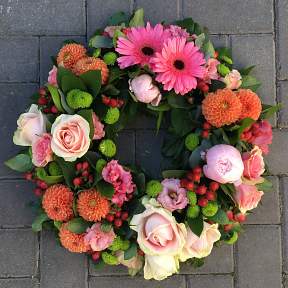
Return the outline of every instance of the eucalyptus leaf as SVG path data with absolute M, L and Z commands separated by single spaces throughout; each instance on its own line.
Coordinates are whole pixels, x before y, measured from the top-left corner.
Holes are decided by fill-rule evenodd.
M 266 192 L 271 191 L 271 190 L 273 187 L 273 185 L 271 181 L 269 181 L 266 177 L 262 183 L 256 184 L 257 189 L 260 191 Z
M 242 77 L 242 81 L 241 88 L 248 89 L 250 89 L 255 92 L 260 86 L 261 84 L 255 77 L 248 75 L 246 75 Z
M 89 93 L 90 91 L 95 98 L 98 94 L 100 90 L 101 86 L 101 80 L 102 82 L 101 75 L 101 71 L 99 70 L 91 70 L 93 71 L 88 71 L 80 75 L 80 79 L 82 79 L 89 91 Z
M 72 162 L 68 162 L 63 159 L 64 158 L 57 157 L 55 160 L 56 162 L 60 167 L 63 173 L 64 178 L 66 183 L 70 188 L 74 188 L 73 181 L 76 175 L 75 172 L 76 172 L 75 170 L 74 163 Z
M 19 154 L 12 158 L 11 158 L 3 163 L 11 169 L 20 172 L 26 172 L 32 170 L 33 166 L 30 155 L 25 154 Z
M 137 10 L 136 10 L 132 18 L 129 23 L 129 26 L 132 27 L 144 26 L 144 10 L 145 9 L 141 8 Z
M 150 104 L 147 104 L 147 108 L 153 111 L 163 112 L 168 111 L 171 109 L 168 103 L 163 103 L 157 106 L 154 106 Z
M 130 246 L 124 253 L 124 260 L 128 260 L 132 258 L 137 255 L 137 244 L 134 242 L 133 241 L 130 245 Z
M 75 218 L 69 221 L 67 225 L 67 228 L 70 232 L 78 234 L 82 234 L 82 233 L 86 232 L 86 231 L 89 226 L 88 222 L 83 219 L 84 218 L 79 217 L 77 218 Z
M 53 86 L 49 84 L 46 85 L 51 95 L 53 102 L 56 107 L 58 111 L 63 113 L 64 111 L 64 110 L 61 104 L 61 98 L 58 91 L 57 87 Z
M 34 220 L 32 224 L 32 230 L 35 232 L 40 232 L 42 230 L 42 226 L 45 221 L 49 220 L 49 218 L 46 213 L 42 212 L 44 213 L 39 214 Z
M 36 174 L 39 179 L 44 181 L 45 182 L 49 185 L 50 185 L 63 182 L 64 178 L 64 176 L 62 175 L 52 176 L 48 175 L 44 168 L 43 167 L 40 167 L 36 168 Z
M 177 179 L 181 178 L 185 177 L 185 176 L 187 172 L 186 170 L 165 170 L 163 171 L 162 172 L 162 177 L 165 178 L 179 178 Z
M 204 224 L 203 218 L 201 214 L 196 218 L 192 219 L 193 218 L 187 218 L 187 222 L 189 227 L 190 227 L 191 231 L 199 237 L 200 237 L 203 230 Z
M 61 104 L 65 111 L 69 114 L 74 114 L 74 110 L 70 108 L 66 101 L 66 98 L 62 91 L 59 88 L 58 90 L 61 97 Z
M 208 217 L 208 219 L 212 221 L 220 224 L 223 225 L 229 224 L 230 222 L 225 211 L 221 209 L 219 209 L 215 215 L 211 217 Z
M 278 104 L 273 106 L 271 105 L 263 105 L 262 110 L 260 117 L 262 119 L 267 119 L 271 117 L 280 110 L 281 110 L 282 106 L 282 104 L 280 103 Z
M 123 23 L 126 23 L 128 19 L 128 17 L 124 12 L 120 11 L 121 12 L 118 12 L 114 14 L 109 18 L 108 25 L 111 26 L 115 26 L 119 25 Z
M 104 181 L 105 180 L 102 180 L 98 182 L 96 186 L 98 191 L 99 191 L 101 195 L 107 197 L 105 198 L 111 199 L 113 196 L 115 191 L 113 185 L 109 183 Z
M 93 110 L 91 109 L 83 109 L 79 111 L 78 110 L 77 114 L 83 117 L 89 124 L 90 129 L 90 133 L 89 135 L 91 140 L 93 139 L 94 133 L 93 115 Z
M 89 41 L 89 46 L 95 48 L 112 48 L 113 46 L 113 44 L 112 39 L 106 36 L 100 35 L 94 35 Z

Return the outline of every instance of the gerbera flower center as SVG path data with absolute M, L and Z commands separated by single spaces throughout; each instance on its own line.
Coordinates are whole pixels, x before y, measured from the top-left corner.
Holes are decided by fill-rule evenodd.
M 175 68 L 179 70 L 183 70 L 185 66 L 184 62 L 181 60 L 175 60 L 173 64 Z
M 149 56 L 153 55 L 154 53 L 154 49 L 150 47 L 144 46 L 146 47 L 144 47 L 140 50 L 142 51 L 144 55 Z

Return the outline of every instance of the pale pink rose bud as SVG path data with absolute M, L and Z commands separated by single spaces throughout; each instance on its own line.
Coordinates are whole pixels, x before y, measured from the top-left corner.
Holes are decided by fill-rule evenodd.
M 120 251 L 120 250 L 115 253 L 115 254 L 120 264 L 121 264 L 127 267 L 129 271 L 129 274 L 132 276 L 136 275 L 142 268 L 143 266 L 143 257 L 137 254 L 137 255 L 127 260 L 124 259 L 124 251 Z
M 225 76 L 226 77 L 222 79 L 228 89 L 233 89 L 231 90 L 237 89 L 241 86 L 242 82 L 242 78 L 241 75 L 238 70 L 233 69 L 230 73 Z
M 53 153 L 51 147 L 51 141 L 52 137 L 49 133 L 45 133 L 43 134 L 37 138 L 35 140 L 32 144 L 32 160 L 33 164 L 37 167 L 42 167 L 46 166 L 49 162 L 53 160 Z
M 95 113 L 94 111 L 92 114 L 93 125 L 94 127 L 94 133 L 93 140 L 98 140 L 104 137 L 105 135 L 104 126 L 101 122 L 98 117 Z
M 217 59 L 211 58 L 210 57 L 207 61 L 205 66 L 205 70 L 203 80 L 207 83 L 211 84 L 211 80 L 216 80 L 220 78 L 219 73 L 218 75 L 217 67 L 220 63 Z
M 149 103 L 154 106 L 158 106 L 161 100 L 162 96 L 159 89 L 156 85 L 153 84 L 153 80 L 151 76 L 147 74 L 143 74 L 141 75 L 136 77 L 130 81 L 130 87 L 131 92 L 133 92 L 138 101 L 144 103 Z
M 208 150 L 206 154 L 206 158 L 207 164 L 203 168 L 204 173 L 207 178 L 211 179 L 223 184 L 228 183 L 232 183 L 239 182 L 243 173 L 244 167 L 240 153 L 237 149 L 230 145 L 223 144 L 219 144 L 214 146 Z
M 48 84 L 52 85 L 56 87 L 58 87 L 57 80 L 57 72 L 58 70 L 56 66 L 54 64 L 53 67 L 49 72 L 48 80 Z
M 235 200 L 237 203 L 240 211 L 244 214 L 248 211 L 253 209 L 256 208 L 261 199 L 264 194 L 263 191 L 258 191 L 257 187 L 254 185 L 241 184 L 237 186 L 235 186 L 236 190 L 235 197 L 234 195 Z

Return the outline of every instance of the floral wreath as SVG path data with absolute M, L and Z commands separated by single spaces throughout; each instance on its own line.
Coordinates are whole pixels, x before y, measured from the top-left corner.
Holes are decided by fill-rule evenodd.
M 263 157 L 272 141 L 272 129 L 267 119 L 281 107 L 262 104 L 255 90 L 261 85 L 250 73 L 254 66 L 239 70 L 234 69 L 230 48 L 214 49 L 206 30 L 189 18 L 171 24 L 158 24 L 154 26 L 143 21 L 143 9 L 139 9 L 130 18 L 121 12 L 112 16 L 105 30 L 97 30 L 89 42 L 89 52 L 83 45 L 67 40 L 53 61 L 53 69 L 49 72 L 48 83 L 32 96 L 32 104 L 28 111 L 20 115 L 13 140 L 16 145 L 23 146 L 24 150 L 4 163 L 10 168 L 25 173 L 25 178 L 36 183 L 34 192 L 38 199 L 32 203 L 39 213 L 31 227 L 36 233 L 45 228 L 54 230 L 62 246 L 72 252 L 89 254 L 97 266 L 121 264 L 128 267 L 130 275 L 134 275 L 144 267 L 144 278 L 161 280 L 179 271 L 179 264 L 186 261 L 199 267 L 215 245 L 235 243 L 250 210 L 256 208 L 265 192 L 273 187 L 265 177 L 265 166 Z M 171 170 L 162 171 L 163 180 L 153 179 L 139 167 L 123 166 L 115 158 L 116 152 L 115 135 L 141 112 L 152 114 L 158 131 L 163 121 L 168 121 L 169 127 L 162 151 L 165 156 L 171 160 Z

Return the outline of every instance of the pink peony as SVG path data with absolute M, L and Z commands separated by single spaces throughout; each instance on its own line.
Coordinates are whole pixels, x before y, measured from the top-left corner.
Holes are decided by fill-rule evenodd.
M 56 66 L 54 64 L 53 67 L 49 72 L 48 81 L 49 84 L 54 86 L 57 87 L 58 87 L 57 80 L 57 72 L 58 70 Z
M 136 77 L 130 81 L 130 89 L 135 95 L 135 96 L 139 102 L 146 103 L 150 103 L 154 106 L 158 106 L 161 100 L 162 95 L 161 94 L 158 87 L 157 86 L 153 84 L 153 80 L 151 76 L 147 74 L 143 74 L 137 77 Z
M 223 184 L 228 183 L 232 183 L 239 182 L 243 173 L 244 167 L 241 157 L 240 153 L 237 149 L 230 145 L 223 144 L 219 144 L 214 146 L 208 150 L 206 154 L 206 158 L 207 164 L 203 166 L 203 171 L 206 177 L 213 180 Z
M 238 89 L 241 86 L 242 82 L 241 78 L 242 79 L 241 75 L 238 70 L 233 69 L 232 71 L 225 76 L 226 77 L 221 80 L 226 84 L 226 88 L 234 90 L 234 89 Z
M 107 165 L 103 168 L 102 173 L 103 178 L 106 182 L 110 183 L 114 186 L 115 192 L 112 198 L 112 202 L 119 206 L 122 206 L 124 202 L 128 200 L 127 195 L 133 193 L 134 189 L 135 189 L 135 185 L 132 180 L 132 176 L 130 172 L 124 170 L 122 166 L 118 164 L 118 160 L 111 160 L 111 161 L 107 163 Z
M 205 68 L 205 70 L 204 74 L 203 79 L 206 83 L 211 84 L 211 80 L 216 80 L 220 78 L 220 77 L 217 70 L 217 65 L 221 64 L 220 63 L 217 59 L 211 58 L 210 57 L 207 61 Z
M 256 181 L 255 184 L 260 181 L 260 183 L 262 179 L 261 176 L 264 172 L 265 170 L 265 164 L 262 156 L 262 152 L 260 148 L 256 146 L 249 152 L 245 152 L 242 156 L 242 160 L 244 165 L 244 169 L 243 176 L 250 180 L 255 181 Z
M 264 194 L 263 191 L 258 191 L 256 186 L 254 185 L 241 184 L 237 186 L 235 186 L 236 190 L 235 197 L 234 195 L 235 200 L 237 203 L 240 211 L 244 214 L 248 211 L 252 209 L 256 208 L 261 199 Z
M 172 38 L 175 37 L 182 37 L 187 38 L 189 37 L 189 33 L 184 29 L 176 25 L 170 25 L 168 29 L 167 27 L 167 31 L 169 32 L 169 36 Z
M 94 133 L 93 140 L 98 140 L 104 137 L 105 135 L 104 126 L 101 122 L 98 117 L 95 113 L 94 111 L 92 114 L 93 125 L 94 127 Z
M 51 147 L 51 141 L 52 137 L 49 133 L 45 133 L 43 134 L 37 138 L 35 140 L 32 144 L 32 160 L 33 164 L 37 167 L 42 167 L 46 166 L 49 162 L 53 160 L 53 153 Z
M 84 237 L 84 242 L 85 240 L 86 245 L 90 245 L 92 250 L 95 251 L 102 251 L 109 247 L 112 243 L 116 237 L 114 232 L 112 228 L 109 232 L 105 232 L 101 230 L 101 223 L 94 223 L 92 227 L 87 229 L 87 233 Z
M 161 183 L 163 187 L 162 191 L 159 195 L 157 199 L 158 202 L 166 209 L 170 211 L 173 211 L 178 209 L 182 209 L 186 207 L 188 203 L 188 200 L 186 196 L 186 190 L 180 186 L 180 180 L 178 179 L 164 179 Z

